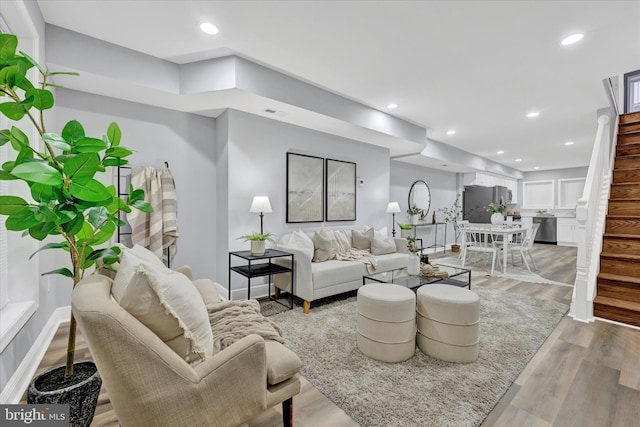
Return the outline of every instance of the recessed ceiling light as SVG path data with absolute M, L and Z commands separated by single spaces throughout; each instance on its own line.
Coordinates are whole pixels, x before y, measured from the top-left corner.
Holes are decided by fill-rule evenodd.
M 541 168 L 539 166 L 535 166 L 534 169 L 537 170 Z
M 398 107 L 398 104 L 392 103 L 390 104 L 389 105 L 388 103 L 387 108 L 392 109 L 394 109 Z
M 218 28 L 214 25 L 210 23 L 202 23 L 200 26 L 201 31 L 205 33 L 210 35 L 214 35 L 218 33 L 219 32 Z
M 539 112 L 531 112 L 527 114 L 526 117 L 531 118 L 533 118 L 539 116 Z
M 581 40 L 585 36 L 582 34 L 578 33 L 569 36 L 565 38 L 561 41 L 561 45 L 565 46 L 573 44 Z
M 569 146 L 574 145 L 574 142 L 572 141 L 568 141 L 564 143 L 565 146 Z
M 517 158 L 516 160 L 515 158 L 515 162 L 520 162 L 523 160 L 521 158 Z
M 447 133 L 448 135 L 452 135 L 456 134 L 456 131 L 454 130 L 451 130 L 447 131 Z
M 499 154 L 504 154 L 504 151 L 502 150 L 500 150 L 495 153 Z

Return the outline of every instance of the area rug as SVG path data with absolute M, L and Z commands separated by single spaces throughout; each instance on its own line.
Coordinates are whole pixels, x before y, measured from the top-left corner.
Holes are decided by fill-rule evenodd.
M 507 268 L 507 272 L 503 273 L 496 264 L 493 276 L 498 277 L 503 277 L 530 283 L 542 283 L 570 287 L 574 285 L 547 279 L 537 274 L 526 269 L 526 267 L 516 266 L 509 264 Z M 490 274 L 491 261 L 489 257 L 485 264 L 482 260 L 469 264 L 468 262 L 464 267 L 472 270 L 472 273 L 476 273 L 486 275 Z M 439 263 L 452 266 L 461 266 L 461 259 L 457 257 L 442 257 L 433 259 L 433 263 Z
M 356 421 L 365 427 L 428 426 L 478 426 L 497 403 L 568 310 L 568 306 L 554 301 L 546 301 L 502 291 L 477 287 L 473 290 L 481 297 L 480 351 L 478 360 L 469 364 L 460 364 L 441 361 L 425 355 L 418 348 L 412 359 L 399 363 L 383 363 L 364 356 L 356 347 L 355 327 L 356 323 L 356 301 L 355 297 L 312 308 L 308 315 L 304 315 L 301 308 L 272 316 L 273 320 L 283 328 L 286 345 L 299 355 L 304 365 L 301 372 L 311 383 Z

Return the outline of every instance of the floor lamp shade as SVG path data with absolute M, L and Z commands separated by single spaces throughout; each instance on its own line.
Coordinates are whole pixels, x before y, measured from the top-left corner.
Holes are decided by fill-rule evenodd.
M 260 233 L 263 234 L 263 219 L 264 213 L 272 213 L 272 208 L 270 204 L 269 198 L 266 196 L 254 196 L 250 209 L 250 213 L 260 213 Z

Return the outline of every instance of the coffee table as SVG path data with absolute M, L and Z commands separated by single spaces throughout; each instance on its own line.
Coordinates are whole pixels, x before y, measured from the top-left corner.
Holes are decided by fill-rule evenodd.
M 434 283 L 446 284 L 461 287 L 467 287 L 471 290 L 471 270 L 458 267 L 440 264 L 436 264 L 440 271 L 447 271 L 450 278 L 444 279 L 437 277 L 428 277 L 417 275 L 409 275 L 406 268 L 399 269 L 378 273 L 363 276 L 363 286 L 368 282 L 391 283 L 407 287 L 411 289 Z M 467 275 L 466 281 L 461 280 L 465 274 Z

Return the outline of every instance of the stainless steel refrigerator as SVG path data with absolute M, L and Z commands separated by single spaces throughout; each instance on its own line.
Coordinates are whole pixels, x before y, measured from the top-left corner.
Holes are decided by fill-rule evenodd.
M 510 202 L 510 192 L 507 187 L 501 186 L 488 187 L 480 186 L 465 186 L 463 194 L 463 219 L 473 223 L 490 223 L 491 213 L 487 211 L 487 206 L 491 203 L 499 203 L 506 204 Z

